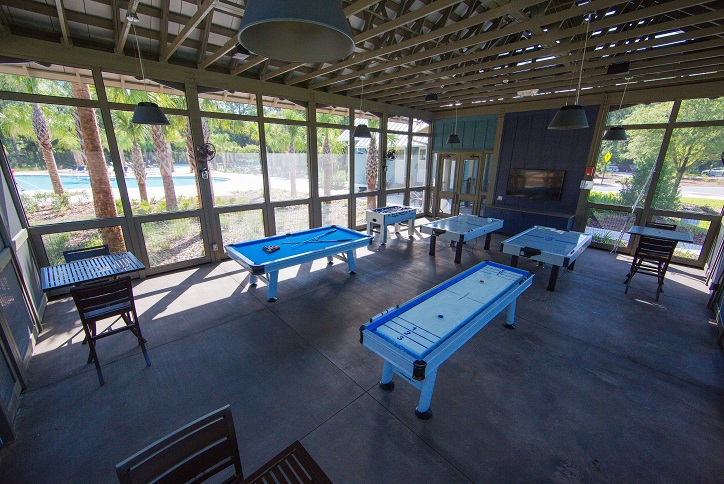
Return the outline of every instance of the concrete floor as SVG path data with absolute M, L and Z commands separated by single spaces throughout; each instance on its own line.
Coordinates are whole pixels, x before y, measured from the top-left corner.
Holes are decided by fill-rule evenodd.
M 453 264 L 453 249 L 439 244 L 436 258 L 428 257 L 428 238 L 417 235 L 413 241 L 391 236 L 387 245 L 358 250 L 357 275 L 350 276 L 341 262 L 328 268 L 323 260 L 285 270 L 280 276 L 279 301 L 267 304 L 265 285 L 250 289 L 248 276 L 233 260 L 137 281 L 135 292 L 152 365 L 148 368 L 130 332 L 101 341 L 98 348 L 107 385 L 99 387 L 93 365 L 86 364 L 87 352 L 72 299 L 58 299 L 48 305 L 41 337 L 30 365 L 31 386 L 22 397 L 16 423 L 17 439 L 0 450 L 0 482 L 115 482 L 114 465 L 174 429 L 227 403 L 232 407 L 245 476 L 294 441 L 299 439 L 334 482 L 578 482 L 583 481 L 720 482 L 724 473 L 724 359 L 718 345 L 702 271 L 672 266 L 660 302 L 654 303 L 655 279 L 638 275 L 626 296 L 622 282 L 631 259 L 588 248 L 572 271 L 563 271 L 555 293 L 545 291 L 550 270 L 523 259 L 520 267 L 535 273 L 533 285 L 518 301 L 517 330 L 505 330 L 500 315 L 440 367 L 429 421 L 419 421 L 413 413 L 420 393 L 399 379 L 393 393 L 378 388 L 383 361 L 359 343 L 359 326 L 379 311 L 403 302 L 483 260 L 510 263 L 499 251 L 500 234 L 494 236 L 491 251 L 467 245 L 461 265 Z

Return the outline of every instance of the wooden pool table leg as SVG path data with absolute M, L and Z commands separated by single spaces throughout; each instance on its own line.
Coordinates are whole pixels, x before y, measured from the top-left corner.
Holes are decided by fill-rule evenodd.
M 274 271 L 268 274 L 269 285 L 268 286 L 268 294 L 267 292 L 268 297 L 267 302 L 275 302 L 277 299 L 276 295 L 277 293 L 278 271 Z
M 422 420 L 427 420 L 432 417 L 432 413 L 430 407 L 432 397 L 436 378 L 437 370 L 426 374 L 421 386 L 421 393 L 418 405 L 415 411 L 415 415 Z
M 508 305 L 506 318 L 506 322 L 504 326 L 508 329 L 515 329 L 515 321 L 516 303 L 517 299 L 514 300 Z
M 346 252 L 348 265 L 350 274 L 354 274 L 356 273 L 355 258 L 354 250 L 350 250 Z

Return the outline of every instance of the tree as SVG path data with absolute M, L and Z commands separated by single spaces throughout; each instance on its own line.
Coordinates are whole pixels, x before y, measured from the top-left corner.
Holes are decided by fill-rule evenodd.
M 151 134 L 163 185 L 167 211 L 174 211 L 178 209 L 178 203 L 176 198 L 175 189 L 172 176 L 173 162 L 170 151 L 167 144 L 163 128 L 157 125 L 151 125 Z
M 366 159 L 365 171 L 367 186 L 367 190 L 371 191 L 375 190 L 379 174 L 379 160 L 376 135 L 372 133 Z M 376 196 L 368 196 L 368 209 L 372 209 L 376 208 Z
M 78 119 L 84 142 L 84 148 L 93 196 L 95 214 L 99 218 L 110 218 L 118 216 L 112 189 L 104 155 L 97 117 L 94 109 L 86 107 L 77 107 Z M 120 227 L 105 227 L 100 229 L 104 243 L 109 245 L 112 252 L 121 252 L 126 250 L 124 239 Z M 75 82 L 71 84 L 74 98 L 90 100 L 90 90 L 87 84 Z
M 148 202 L 146 165 L 142 153 L 141 146 L 147 139 L 147 133 L 143 125 L 132 123 L 132 112 L 126 111 L 112 111 L 112 117 L 119 151 L 130 150 L 131 154 L 131 167 L 137 182 L 139 190 L 139 197 L 141 201 Z

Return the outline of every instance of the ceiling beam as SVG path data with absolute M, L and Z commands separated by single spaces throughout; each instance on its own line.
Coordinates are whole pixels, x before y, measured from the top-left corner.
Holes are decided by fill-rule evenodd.
M 169 59 L 182 43 L 198 25 L 213 9 L 218 0 L 205 0 L 188 22 L 160 57 L 160 62 L 167 62 Z
M 168 39 L 169 8 L 170 4 L 170 0 L 161 0 L 161 7 L 162 9 L 160 21 L 160 31 L 159 54 L 159 60 L 161 60 L 162 55 L 165 51 L 167 47 Z
M 208 44 L 210 29 L 212 25 L 212 21 L 213 15 L 209 15 L 203 20 L 203 24 L 201 36 L 201 43 L 197 52 L 197 65 L 199 65 L 203 62 L 206 52 L 208 48 Z M 234 40 L 233 35 L 229 40 Z
M 63 0 L 55 0 L 55 2 L 62 34 L 62 41 L 64 45 L 71 46 L 72 42 L 70 31 L 63 2 Z
M 121 19 L 123 26 L 120 31 L 120 35 L 116 42 L 116 53 L 123 53 L 129 32 L 131 27 L 131 23 L 126 19 Z M 127 7 L 127 14 L 135 14 L 138 8 L 140 0 L 130 0 Z

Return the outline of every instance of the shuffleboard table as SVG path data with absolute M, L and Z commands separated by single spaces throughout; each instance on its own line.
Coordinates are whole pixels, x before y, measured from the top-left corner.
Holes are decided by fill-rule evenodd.
M 430 408 L 438 367 L 461 347 L 497 315 L 507 308 L 506 328 L 514 328 L 516 300 L 532 283 L 532 275 L 528 272 L 491 262 L 483 262 L 471 268 L 401 305 L 378 314 L 360 328 L 360 342 L 385 360 L 379 386 L 384 390 L 392 390 L 394 386 L 393 378 L 396 374 L 422 392 L 415 412 L 418 418 L 425 420 L 432 416 Z
M 558 277 L 560 266 L 573 271 L 576 260 L 591 243 L 592 235 L 578 232 L 561 230 L 547 227 L 535 226 L 501 242 L 501 252 L 511 255 L 511 266 L 517 267 L 519 255 L 543 263 L 551 264 L 552 268 L 547 290 L 554 291 Z
M 230 258 L 235 260 L 250 273 L 250 285 L 256 287 L 258 278 L 267 283 L 267 297 L 269 302 L 276 301 L 279 270 L 326 257 L 329 265 L 333 263 L 333 257 L 347 262 L 350 274 L 355 274 L 355 249 L 363 247 L 370 243 L 371 237 L 347 228 L 332 225 L 283 235 L 278 235 L 256 240 L 226 245 L 225 249 Z
M 455 263 L 461 263 L 462 249 L 464 244 L 469 241 L 485 235 L 486 238 L 484 247 L 487 251 L 490 247 L 491 233 L 503 227 L 503 220 L 472 215 L 464 214 L 435 221 L 419 226 L 420 232 L 431 234 L 429 256 L 435 256 L 436 239 L 449 240 L 452 245 L 456 245 Z

